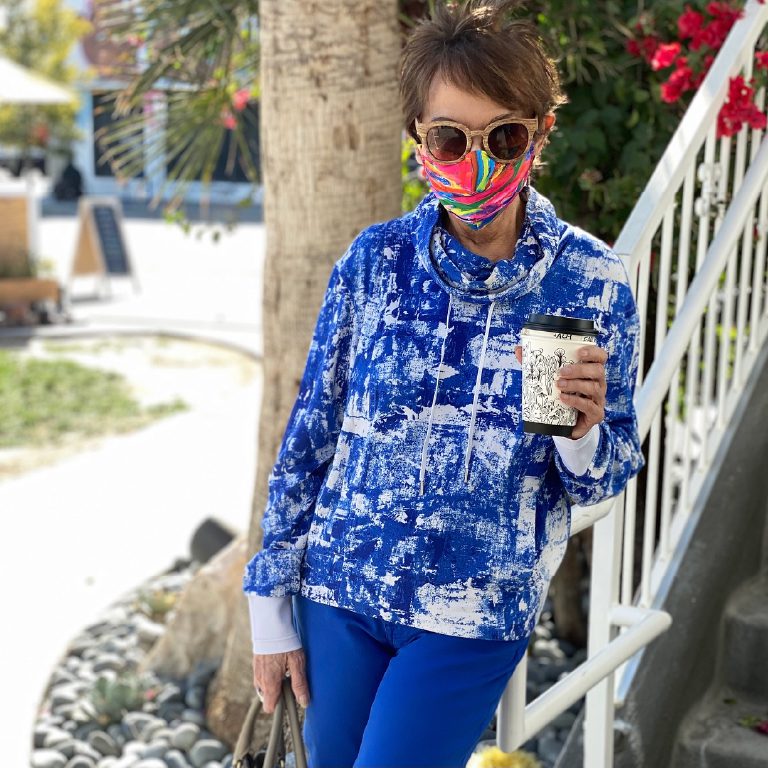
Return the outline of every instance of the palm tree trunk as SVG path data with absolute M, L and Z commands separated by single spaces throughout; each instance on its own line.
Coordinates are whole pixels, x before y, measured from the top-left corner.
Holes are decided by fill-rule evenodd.
M 368 224 L 400 214 L 400 115 L 397 97 L 397 62 L 400 46 L 396 0 L 264 0 L 260 3 L 262 156 L 267 242 L 263 303 L 264 343 L 264 385 L 258 440 L 258 459 L 247 547 L 249 556 L 261 546 L 261 519 L 266 499 L 267 481 L 300 381 L 314 325 L 331 269 L 354 236 Z M 253 692 L 247 604 L 243 598 L 233 620 L 222 665 L 210 688 L 207 703 L 208 725 L 219 737 L 233 743 Z M 240 591 L 240 582 L 230 586 Z

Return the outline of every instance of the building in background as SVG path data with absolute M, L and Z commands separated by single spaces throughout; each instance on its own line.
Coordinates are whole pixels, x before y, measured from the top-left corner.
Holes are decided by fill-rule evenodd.
M 126 78 L 143 67 L 143 46 L 133 47 L 116 43 L 94 18 L 91 3 L 80 0 L 67 0 L 67 5 L 93 24 L 92 32 L 81 40 L 73 54 L 77 66 L 85 75 L 80 88 L 81 108 L 78 114 L 77 125 L 83 137 L 72 146 L 74 164 L 82 172 L 84 192 L 90 195 L 109 195 L 132 200 L 149 200 L 160 191 L 175 160 L 173 148 L 166 146 L 160 160 L 155 157 L 147 161 L 142 172 L 131 179 L 119 183 L 103 156 L 104 152 L 94 137 L 97 131 L 112 122 L 111 97 L 125 85 Z M 238 162 L 229 171 L 227 162 L 230 151 L 229 135 L 222 146 L 211 184 L 204 191 L 202 183 L 194 182 L 189 185 L 185 197 L 188 202 L 199 202 L 205 195 L 212 205 L 234 204 L 248 197 L 255 203 L 261 203 L 262 188 L 248 182 Z M 145 103 L 145 110 L 156 119 L 150 120 L 145 128 L 145 146 L 158 139 L 163 130 L 163 114 L 165 106 L 165 92 L 158 88 Z M 246 108 L 252 113 L 247 136 L 248 143 L 257 162 L 259 157 L 258 104 L 253 103 Z M 51 167 L 48 175 L 55 175 Z

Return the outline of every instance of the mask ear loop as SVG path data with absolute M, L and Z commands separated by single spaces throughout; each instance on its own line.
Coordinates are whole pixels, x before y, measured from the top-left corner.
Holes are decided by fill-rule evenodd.
M 538 156 L 538 154 L 536 151 L 536 132 L 534 134 L 531 145 L 533 153 L 532 161 L 527 173 L 523 184 L 521 190 L 529 188 L 531 183 L 531 175 L 533 167 Z

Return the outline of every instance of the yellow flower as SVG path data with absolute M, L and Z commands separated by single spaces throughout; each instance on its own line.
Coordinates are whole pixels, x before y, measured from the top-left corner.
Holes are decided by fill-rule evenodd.
M 495 746 L 489 746 L 473 754 L 467 764 L 466 768 L 541 768 L 541 764 L 534 756 L 529 753 L 520 751 L 516 751 L 512 753 L 507 753 Z

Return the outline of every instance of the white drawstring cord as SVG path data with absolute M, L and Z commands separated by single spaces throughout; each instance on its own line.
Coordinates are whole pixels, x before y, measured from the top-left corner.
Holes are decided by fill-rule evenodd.
M 424 486 L 428 446 L 432 428 L 434 409 L 438 392 L 440 377 L 442 372 L 446 343 L 450 327 L 449 323 L 451 314 L 452 298 L 451 294 L 449 294 L 448 306 L 445 324 L 445 332 L 441 348 L 440 361 L 436 377 L 427 430 L 423 444 L 422 451 L 421 464 L 419 476 L 420 488 L 420 495 L 424 495 Z
M 478 369 L 474 388 L 473 401 L 467 444 L 465 455 L 465 462 L 464 481 L 468 484 L 469 474 L 470 459 L 473 441 L 479 391 L 489 335 L 489 333 L 495 300 L 490 302 L 486 321 L 484 336 L 478 365 Z

